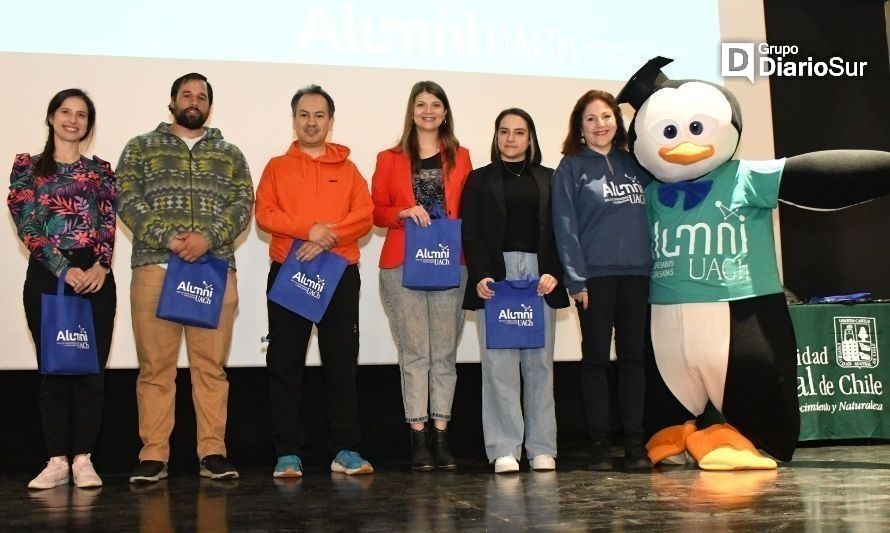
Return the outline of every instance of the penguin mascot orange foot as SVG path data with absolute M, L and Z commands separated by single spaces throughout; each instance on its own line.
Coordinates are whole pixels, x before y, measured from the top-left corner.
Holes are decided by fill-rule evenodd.
M 699 80 L 670 80 L 660 70 L 673 60 L 660 57 L 651 60 L 627 82 L 618 97 L 618 103 L 628 103 L 637 111 L 629 129 L 629 149 L 655 180 L 645 189 L 653 257 L 650 291 L 652 345 L 656 370 L 647 372 L 647 428 L 653 436 L 647 445 L 652 462 L 682 462 L 690 456 L 706 471 L 776 469 L 777 463 L 758 449 L 781 461 L 791 460 L 798 439 L 800 423 L 796 387 L 796 342 L 780 279 L 775 250 L 772 212 L 779 200 L 814 209 L 840 209 L 890 193 L 890 152 L 849 150 L 816 152 L 779 160 L 753 161 L 732 159 L 741 138 L 742 120 L 738 102 L 726 88 Z M 709 400 L 723 415 L 727 423 L 700 429 L 691 421 L 703 413 Z

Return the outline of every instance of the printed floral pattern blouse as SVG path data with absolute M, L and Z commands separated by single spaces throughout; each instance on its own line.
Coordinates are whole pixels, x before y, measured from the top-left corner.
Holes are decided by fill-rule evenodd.
M 7 201 L 20 238 L 35 259 L 57 276 L 68 263 L 61 250 L 91 247 L 98 262 L 107 268 L 110 267 L 114 245 L 116 217 L 115 205 L 116 193 L 116 178 L 109 163 L 96 157 L 90 159 L 83 157 L 70 164 L 57 163 L 57 172 L 49 176 L 34 176 L 34 167 L 30 154 L 18 154 L 15 159 L 10 178 L 10 190 Z

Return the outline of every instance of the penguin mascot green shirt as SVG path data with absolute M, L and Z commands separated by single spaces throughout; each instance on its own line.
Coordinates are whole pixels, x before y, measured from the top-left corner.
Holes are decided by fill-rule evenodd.
M 618 96 L 618 103 L 628 103 L 637 111 L 629 129 L 629 149 L 655 180 L 646 189 L 652 257 L 650 300 L 652 307 L 651 339 L 657 371 L 648 371 L 646 426 L 653 435 L 647 445 L 651 462 L 682 463 L 691 456 L 703 470 L 776 469 L 776 460 L 790 461 L 797 443 L 800 424 L 796 386 L 796 344 L 776 260 L 772 212 L 780 200 L 806 208 L 839 209 L 890 193 L 890 153 L 852 150 L 818 152 L 770 161 L 733 160 L 741 136 L 742 120 L 738 102 L 724 87 L 698 80 L 669 80 L 660 70 L 673 60 L 659 57 L 652 59 L 631 78 Z M 710 402 L 721 412 L 726 422 L 701 428 L 694 422 Z

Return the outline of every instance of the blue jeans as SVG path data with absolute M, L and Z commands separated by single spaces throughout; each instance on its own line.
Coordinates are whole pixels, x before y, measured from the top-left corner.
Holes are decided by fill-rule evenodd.
M 556 423 L 553 390 L 553 358 L 555 334 L 555 310 L 545 304 L 544 312 L 546 342 L 544 348 L 528 349 L 486 349 L 485 344 L 485 312 L 476 312 L 476 320 L 481 352 L 482 374 L 482 419 L 486 453 L 490 463 L 503 456 L 512 456 L 518 460 L 521 455 L 524 434 L 528 459 L 543 454 L 556 457 Z M 537 254 L 521 252 L 504 252 L 507 279 L 525 279 L 529 274 L 538 276 Z M 522 381 L 523 410 L 520 404 L 520 385 Z
M 451 410 L 457 377 L 456 370 L 456 351 L 465 316 L 462 303 L 467 277 L 466 268 L 461 266 L 461 282 L 459 287 L 442 291 L 426 291 L 409 289 L 402 286 L 402 267 L 380 270 L 380 287 L 392 331 L 397 345 L 402 387 L 402 392 L 406 421 L 410 423 L 425 422 L 431 418 L 447 421 L 451 419 Z

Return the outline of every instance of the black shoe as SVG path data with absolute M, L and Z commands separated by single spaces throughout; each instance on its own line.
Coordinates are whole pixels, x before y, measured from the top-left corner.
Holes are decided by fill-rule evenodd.
M 167 478 L 168 474 L 166 462 L 154 460 L 145 460 L 140 462 L 138 466 L 134 469 L 129 478 L 129 483 L 155 483 L 162 479 Z
M 209 455 L 203 458 L 200 463 L 200 476 L 207 478 L 220 480 L 229 479 L 237 479 L 239 474 L 236 468 L 227 462 L 226 458 L 218 454 L 213 455 Z
M 609 471 L 614 469 L 611 458 L 611 443 L 607 441 L 597 441 L 593 446 L 591 457 L 588 467 L 589 470 L 600 471 Z
M 640 470 L 651 469 L 653 466 L 648 456 L 647 450 L 643 444 L 639 443 L 632 443 L 625 446 L 624 464 L 626 469 Z
M 430 450 L 429 435 L 426 429 L 418 430 L 411 428 L 410 433 L 411 457 L 411 466 L 412 470 L 426 471 L 434 469 L 434 463 L 433 456 Z
M 433 443 L 435 450 L 435 464 L 436 468 L 450 470 L 456 469 L 457 465 L 454 457 L 449 448 L 447 440 L 448 429 L 439 429 L 434 427 L 432 430 L 433 438 Z

